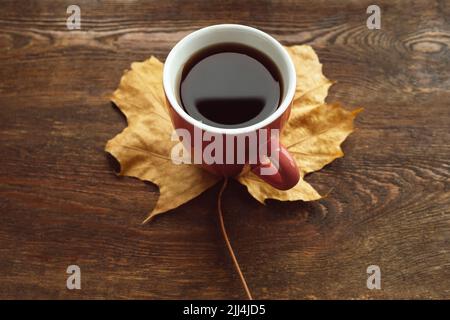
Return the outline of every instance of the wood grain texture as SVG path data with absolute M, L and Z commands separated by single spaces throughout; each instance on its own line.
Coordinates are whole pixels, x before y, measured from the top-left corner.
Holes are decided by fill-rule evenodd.
M 139 224 L 156 203 L 159 191 L 154 185 L 129 178 L 118 178 L 113 172 L 114 164 L 103 151 L 106 141 L 126 127 L 125 119 L 109 102 L 109 96 L 132 61 L 141 61 L 153 54 L 163 60 L 172 46 L 183 36 L 200 27 L 225 22 L 251 25 L 270 33 L 286 45 L 310 43 L 319 54 L 326 76 L 337 81 L 328 98 L 328 102 L 339 101 L 351 108 L 364 106 L 365 110 L 357 119 L 358 130 L 344 143 L 345 156 L 306 179 L 322 193 L 330 192 L 326 199 L 311 203 L 281 203 L 274 201 L 263 207 L 248 195 L 243 187 L 233 181 L 224 193 L 224 213 L 229 235 L 254 297 L 263 299 L 398 298 L 450 298 L 450 1 L 377 1 L 382 13 L 382 30 L 368 30 L 366 8 L 374 1 L 97 1 L 1 0 L 0 5 L 0 215 L 0 298 L 64 299 L 79 298 L 132 298 L 155 299 L 178 298 L 245 298 L 220 235 L 215 207 L 218 185 L 194 200 L 144 226 Z M 66 267 L 78 263 L 82 272 L 82 290 L 68 291 L 65 286 Z M 77 3 L 81 8 L 81 31 L 68 31 L 65 26 L 67 5 Z M 380 265 L 382 273 L 382 290 L 366 289 L 366 267 L 372 264 Z

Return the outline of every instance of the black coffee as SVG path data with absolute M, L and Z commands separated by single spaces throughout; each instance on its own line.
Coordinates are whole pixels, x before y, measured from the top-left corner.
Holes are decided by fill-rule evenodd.
M 180 95 L 183 107 L 190 116 L 206 124 L 217 127 L 230 128 L 245 127 L 256 123 L 268 117 L 278 108 L 281 99 L 282 85 L 280 73 L 274 62 L 262 52 L 244 45 L 233 43 L 226 43 L 206 48 L 195 54 L 186 64 L 182 73 L 180 89 Z

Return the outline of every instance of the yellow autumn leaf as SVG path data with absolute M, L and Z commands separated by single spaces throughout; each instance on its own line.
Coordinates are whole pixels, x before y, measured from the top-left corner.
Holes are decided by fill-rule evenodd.
M 283 201 L 294 201 L 299 200 L 308 201 L 317 200 L 321 198 L 320 194 L 308 183 L 304 181 L 302 175 L 296 186 L 288 190 L 279 190 L 266 183 L 250 171 L 248 171 L 240 175 L 237 179 L 240 183 L 246 186 L 248 191 L 255 199 L 264 204 L 266 199 L 275 199 Z
M 289 151 L 295 159 L 300 170 L 300 180 L 294 188 L 284 191 L 278 190 L 265 183 L 250 171 L 245 171 L 238 177 L 238 181 L 246 186 L 251 195 L 263 204 L 266 199 L 288 200 L 292 201 L 297 200 L 310 201 L 322 198 L 315 189 L 303 179 L 305 174 L 318 170 L 335 159 L 343 155 L 340 145 L 353 130 L 353 120 L 359 110 L 352 112 L 347 111 L 337 104 L 324 104 L 329 88 L 333 83 L 322 74 L 322 66 L 315 52 L 310 46 L 303 45 L 286 48 L 292 59 L 296 68 L 297 80 L 296 92 L 289 120 L 284 129 L 281 136 L 281 142 Z
M 195 165 L 176 165 L 170 160 L 171 148 L 178 142 L 170 140 L 173 129 L 169 116 L 162 85 L 163 64 L 153 57 L 145 61 L 133 63 L 130 70 L 123 75 L 118 89 L 113 93 L 112 100 L 127 117 L 128 127 L 107 143 L 106 150 L 116 158 L 121 166 L 120 175 L 130 176 L 155 183 L 159 186 L 160 196 L 156 205 L 147 220 L 158 214 L 175 208 L 197 196 L 217 182 L 221 177 L 214 176 Z M 236 178 L 239 182 L 245 185 L 252 196 L 262 203 L 268 198 L 293 201 L 298 200 L 311 201 L 321 197 L 314 188 L 303 179 L 305 174 L 318 170 L 336 158 L 343 155 L 340 145 L 353 130 L 353 120 L 358 111 L 352 112 L 347 111 L 337 104 L 325 104 L 325 99 L 332 82 L 323 75 L 322 67 L 312 47 L 303 45 L 286 48 L 295 63 L 297 74 L 297 88 L 289 121 L 282 133 L 282 142 L 294 156 L 300 169 L 301 179 L 295 187 L 286 191 L 277 190 L 264 182 L 247 169 Z
M 170 155 L 172 148 L 177 142 L 170 139 L 173 129 L 165 103 L 165 99 L 162 84 L 162 76 L 163 64 L 153 57 L 148 60 L 140 63 L 133 63 L 130 71 L 126 72 L 122 78 L 118 89 L 113 93 L 112 100 L 122 111 L 127 116 L 128 126 L 121 133 L 107 143 L 105 150 L 117 159 L 121 167 L 120 175 L 136 177 L 142 180 L 151 181 L 159 186 L 160 196 L 155 207 L 149 216 L 147 220 L 160 213 L 173 209 L 194 198 L 216 183 L 220 178 L 211 174 L 196 166 L 183 164 L 177 165 L 172 162 Z

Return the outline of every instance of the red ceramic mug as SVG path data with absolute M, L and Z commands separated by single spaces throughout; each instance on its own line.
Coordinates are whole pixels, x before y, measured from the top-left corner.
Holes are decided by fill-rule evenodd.
M 247 164 L 255 174 L 272 186 L 278 189 L 286 190 L 295 186 L 299 180 L 299 171 L 295 161 L 283 145 L 279 144 L 279 133 L 288 119 L 296 87 L 296 78 L 295 67 L 287 52 L 279 42 L 267 34 L 257 29 L 247 26 L 231 24 L 221 24 L 207 27 L 189 34 L 175 45 L 169 54 L 165 62 L 163 74 L 163 84 L 172 122 L 185 147 L 193 153 L 203 155 L 210 149 L 212 143 L 221 140 L 221 144 L 215 144 L 214 161 L 201 157 L 200 164 L 207 170 L 215 174 L 225 176 L 233 176 L 239 174 Z M 197 120 L 186 113 L 180 102 L 180 80 L 184 65 L 196 52 L 212 45 L 222 43 L 234 43 L 243 44 L 254 48 L 266 54 L 277 66 L 281 74 L 283 89 L 281 102 L 277 110 L 269 116 L 257 123 L 246 127 L 236 128 L 221 128 L 208 125 Z M 185 139 L 180 132 L 189 133 L 195 139 Z M 251 139 L 256 138 L 256 142 Z

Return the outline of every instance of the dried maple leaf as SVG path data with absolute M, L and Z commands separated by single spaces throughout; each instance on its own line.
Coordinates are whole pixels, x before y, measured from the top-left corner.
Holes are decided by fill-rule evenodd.
M 148 60 L 140 63 L 133 63 L 130 70 L 122 77 L 119 87 L 112 96 L 112 100 L 127 117 L 128 127 L 121 133 L 107 143 L 106 150 L 117 159 L 121 167 L 120 175 L 130 176 L 155 183 L 159 186 L 160 196 L 155 207 L 147 220 L 158 214 L 174 208 L 194 198 L 216 183 L 220 178 L 209 173 L 194 165 L 175 165 L 170 158 L 171 149 L 177 142 L 170 140 L 173 129 L 165 103 L 165 99 L 162 84 L 162 78 L 163 64 L 153 57 Z
M 160 196 L 155 207 L 146 221 L 158 214 L 175 208 L 197 196 L 217 182 L 220 178 L 209 173 L 194 165 L 176 165 L 170 160 L 171 149 L 177 142 L 171 141 L 172 127 L 166 105 L 162 83 L 163 64 L 153 57 L 145 61 L 132 64 L 131 70 L 126 72 L 122 78 L 118 89 L 113 93 L 112 100 L 127 117 L 128 127 L 121 133 L 107 143 L 106 150 L 116 158 L 121 166 L 120 174 L 153 182 L 159 186 Z M 332 82 L 323 75 L 321 65 L 313 49 L 309 46 L 294 46 L 287 49 L 293 60 L 297 71 L 297 88 L 289 121 L 283 131 L 281 139 L 296 160 L 301 172 L 301 179 L 294 188 L 284 191 L 278 190 L 265 183 L 247 169 L 237 177 L 238 181 L 246 186 L 251 195 L 263 203 L 268 198 L 283 200 L 300 200 L 307 201 L 320 199 L 318 192 L 302 178 L 306 174 L 318 170 L 335 159 L 343 155 L 340 145 L 353 130 L 353 120 L 359 110 L 351 112 L 345 110 L 338 104 L 325 104 L 325 99 Z
M 321 197 L 313 187 L 303 179 L 305 174 L 318 170 L 335 159 L 344 155 L 341 149 L 340 145 L 353 130 L 353 120 L 360 109 L 352 112 L 347 111 L 337 104 L 324 104 L 329 88 L 333 83 L 322 74 L 322 65 L 311 46 L 301 45 L 286 48 L 295 65 L 297 77 L 297 86 L 290 117 L 281 135 L 281 141 L 295 159 L 300 170 L 300 180 L 294 188 L 284 191 L 278 190 L 265 183 L 258 177 L 250 171 L 244 171 L 238 178 L 239 182 L 245 185 L 254 198 L 263 203 L 267 198 L 285 201 L 301 200 L 306 201 L 319 200 Z

